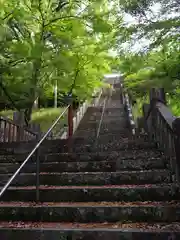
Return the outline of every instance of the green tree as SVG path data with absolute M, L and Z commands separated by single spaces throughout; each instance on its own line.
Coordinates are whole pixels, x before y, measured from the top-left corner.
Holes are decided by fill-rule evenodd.
M 103 72 L 109 70 L 109 64 L 111 60 L 108 56 L 109 43 L 104 45 L 103 40 L 108 38 L 112 40 L 112 34 L 107 38 L 108 32 L 112 30 L 113 21 L 109 19 L 108 1 L 103 0 L 95 1 L 69 1 L 41 0 L 30 0 L 10 1 L 1 0 L 1 13 L 0 17 L 1 25 L 1 39 L 0 37 L 1 48 L 0 55 L 2 88 L 6 96 L 11 98 L 15 102 L 15 106 L 19 109 L 26 105 L 26 110 L 25 110 L 27 121 L 30 121 L 33 105 L 35 100 L 48 86 L 51 87 L 56 80 L 60 89 L 65 92 L 73 91 L 76 95 L 83 96 L 88 88 L 88 94 L 94 90 L 92 89 L 100 84 L 99 80 L 102 78 Z

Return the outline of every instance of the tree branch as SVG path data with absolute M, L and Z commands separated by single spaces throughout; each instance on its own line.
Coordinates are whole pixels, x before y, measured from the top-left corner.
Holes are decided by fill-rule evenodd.
M 2 78 L 2 76 L 0 76 L 0 87 L 3 91 L 5 95 L 11 103 L 13 107 L 14 108 L 19 111 L 21 110 L 17 107 L 17 106 L 14 101 L 11 97 L 3 83 Z
M 13 11 L 7 14 L 2 20 L 4 21 L 5 20 L 13 14 L 14 10 Z
M 8 65 L 11 65 L 13 67 L 19 64 L 19 63 L 23 63 L 27 62 L 25 59 L 22 59 L 14 61 L 10 61 L 9 60 Z
M 77 68 L 76 66 L 75 73 L 74 80 L 72 84 L 69 92 L 68 95 L 72 94 L 74 88 L 75 88 L 77 77 L 80 71 L 79 67 L 78 66 L 80 64 L 77 63 Z
M 38 9 L 40 13 L 43 24 L 44 25 L 45 20 L 43 15 L 42 6 L 42 0 L 39 0 L 38 7 Z
M 71 18 L 77 18 L 79 17 L 75 16 L 69 15 L 71 16 L 63 16 L 55 18 L 51 20 L 46 24 L 45 23 L 45 27 L 46 27 L 52 24 L 53 23 L 54 23 L 60 20 Z

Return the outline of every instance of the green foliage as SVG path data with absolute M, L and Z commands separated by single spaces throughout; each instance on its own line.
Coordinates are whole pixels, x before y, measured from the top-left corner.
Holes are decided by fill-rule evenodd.
M 1 8 L 0 13 L 0 76 L 4 87 L 8 93 L 2 91 L 1 96 L 1 100 L 9 94 L 12 101 L 16 109 L 27 108 L 27 118 L 30 119 L 33 105 L 36 98 L 48 94 L 53 91 L 53 87 L 56 81 L 59 91 L 66 93 L 71 92 L 79 97 L 80 99 L 86 96 L 90 96 L 95 88 L 101 85 L 101 80 L 104 73 L 110 71 L 112 58 L 110 58 L 108 52 L 112 39 L 112 35 L 108 33 L 112 28 L 114 22 L 109 18 L 108 1 L 104 0 L 94 1 L 68 1 L 46 0 L 21 0 L 19 1 L 1 0 L 0 5 Z M 108 42 L 103 41 L 109 38 Z
M 180 7 L 179 0 L 135 0 L 123 0 L 119 2 L 121 3 L 120 10 L 131 16 L 133 20 L 131 24 L 125 24 L 121 27 L 121 31 L 123 31 L 123 35 L 119 33 L 117 37 L 117 42 L 118 46 L 123 42 L 128 43 L 129 47 L 133 46 L 137 41 L 141 43 L 144 42 L 145 46 L 149 49 L 155 48 L 161 46 L 168 41 L 174 40 L 178 42 L 179 40 L 180 11 Z
M 167 92 L 172 91 L 170 92 L 175 93 L 176 89 L 180 89 L 180 72 L 179 68 L 180 60 L 180 52 L 178 51 L 179 43 L 172 45 L 168 44 L 163 46 L 163 48 L 159 50 L 151 51 L 143 56 L 137 55 L 137 54 L 129 56 L 129 58 L 124 60 L 120 65 L 120 69 L 124 72 L 125 78 L 125 82 L 127 87 L 136 92 L 138 91 L 142 92 L 147 91 L 152 87 L 164 87 Z
M 120 25 L 119 29 L 116 33 L 116 47 L 119 55 L 115 64 L 117 70 L 124 74 L 124 82 L 126 87 L 132 96 L 137 99 L 137 103 L 134 107 L 135 115 L 141 114 L 141 104 L 147 96 L 147 94 L 152 87 L 163 87 L 168 94 L 169 102 L 174 114 L 179 115 L 180 113 L 180 106 L 177 102 L 179 101 L 180 93 L 180 33 L 179 29 L 180 23 L 180 5 L 179 0 L 120 0 L 119 10 L 129 17 L 130 21 Z M 121 15 L 118 19 L 122 19 Z
M 18 1 L 12 0 L 0 0 L 0 7 L 0 88 L 0 102 L 3 102 L 5 98 L 12 107 L 17 109 L 26 108 L 27 117 L 30 121 L 34 100 L 38 98 L 44 102 L 53 100 L 54 86 L 57 82 L 59 99 L 70 93 L 79 100 L 90 97 L 94 89 L 101 86 L 103 75 L 114 70 L 124 73 L 125 85 L 134 97 L 143 97 L 151 87 L 164 87 L 172 98 L 179 96 L 180 82 L 180 34 L 179 30 L 180 18 L 180 6 L 178 0 L 123 0 L 119 1 L 99 0 L 74 1 L 68 0 L 22 0 Z M 146 47 L 135 53 L 131 50 L 137 42 L 141 44 L 143 39 Z M 125 23 L 122 16 L 126 13 L 134 19 L 131 23 Z M 115 49 L 119 54 L 116 58 L 109 55 L 109 51 Z

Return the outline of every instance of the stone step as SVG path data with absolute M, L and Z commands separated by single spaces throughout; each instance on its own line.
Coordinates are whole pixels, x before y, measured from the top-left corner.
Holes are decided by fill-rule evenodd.
M 153 150 L 156 151 L 156 149 L 155 147 L 152 151 L 152 148 L 148 146 L 146 147 L 148 148 L 144 148 L 140 146 L 128 146 L 125 144 L 118 144 L 118 141 L 117 143 L 113 145 L 114 144 L 104 144 L 98 145 L 98 142 L 97 145 L 94 143 L 94 146 L 88 145 L 84 145 L 74 147 L 76 148 L 71 148 L 71 150 L 70 151 L 75 153 L 84 154 L 86 152 L 92 153 L 97 152 L 107 152 L 107 154 L 111 152 L 115 152 L 115 151 L 119 152 L 120 155 L 122 153 L 122 156 L 125 154 L 121 152 L 124 152 L 126 152 L 127 158 L 132 158 L 131 153 L 132 152 L 128 153 L 130 151 L 128 150 L 133 150 L 138 151 L 143 150 L 151 153 Z
M 119 137 L 120 140 L 114 139 L 105 138 L 101 136 L 100 139 L 98 138 L 96 146 L 93 146 L 93 142 L 94 143 L 96 138 L 88 138 L 87 143 L 86 141 L 86 137 L 84 140 L 84 145 L 82 140 L 80 145 L 80 143 L 73 146 L 73 143 L 72 145 L 72 149 L 76 152 L 81 152 L 108 151 L 114 151 L 114 150 L 118 151 L 132 149 L 137 149 L 135 150 L 142 149 L 146 150 L 148 149 L 152 150 L 155 149 L 156 151 L 156 145 L 152 143 L 139 141 L 137 139 L 137 142 L 132 140 L 130 141 L 126 140 L 125 138 L 121 138 Z M 66 152 L 67 147 L 65 146 L 64 145 L 64 151 L 62 146 L 61 151 L 62 152 Z
M 110 123 L 114 122 L 117 126 L 117 122 L 118 124 L 120 120 L 123 121 L 127 120 L 125 118 L 125 114 L 123 113 L 110 114 L 104 113 L 103 118 L 103 123 Z M 87 124 L 91 123 L 89 124 L 93 123 L 92 124 L 96 122 L 99 122 L 100 118 L 101 120 L 102 114 L 103 113 L 98 113 L 100 114 L 95 114 L 91 115 L 87 118 L 82 120 L 83 121 L 79 124 L 87 123 Z
M 132 160 L 136 160 L 149 161 L 153 159 L 157 159 L 158 162 L 160 158 L 164 159 L 163 155 L 157 150 L 155 151 L 147 150 L 149 151 L 145 151 L 142 149 L 138 150 L 134 150 L 130 149 L 132 150 L 115 151 L 105 152 L 93 152 L 73 153 L 69 153 L 53 154 L 49 154 L 44 157 L 46 158 L 41 158 L 45 161 L 53 162 L 56 161 L 61 161 L 65 162 L 72 161 L 112 161 L 127 160 L 131 159 Z
M 119 126 L 122 123 L 127 122 L 126 116 L 124 114 L 108 115 L 108 116 L 104 114 L 103 116 L 102 123 L 104 125 L 110 124 L 108 125 L 112 126 L 113 122 L 115 126 Z M 100 121 L 102 117 L 102 114 L 95 114 L 97 115 L 92 115 L 87 118 L 83 118 L 79 125 L 79 127 L 86 125 L 89 126 L 93 127 L 94 125 L 99 124 Z
M 74 185 L 78 186 L 95 185 L 101 186 L 102 185 L 109 185 L 132 184 L 143 184 L 167 183 L 171 182 L 170 174 L 168 170 L 144 170 L 142 171 L 131 171 L 109 172 L 83 172 L 61 173 L 51 173 L 45 172 L 40 174 L 40 184 L 43 185 L 58 186 L 63 185 L 70 186 Z M 11 185 L 12 186 L 29 186 L 36 185 L 36 173 L 20 173 L 15 179 Z M 12 175 L 13 174 L 0 174 L 0 186 L 4 186 L 5 184 Z
M 137 142 L 138 144 L 142 143 L 143 145 L 145 141 L 144 140 L 140 141 L 136 140 L 138 141 L 133 140 L 132 136 L 131 137 L 130 132 L 128 138 L 127 137 L 123 138 L 124 137 L 119 136 L 119 134 L 115 134 L 107 133 L 107 134 L 102 136 L 100 135 L 99 134 L 98 141 L 98 142 L 102 142 L 117 141 L 121 142 L 122 144 L 124 143 L 128 143 L 129 141 L 130 145 L 132 141 L 133 141 L 135 145 Z M 88 136 L 80 137 L 76 139 L 75 138 L 75 143 L 78 144 L 90 144 L 90 143 L 92 144 L 95 140 L 96 138 L 97 140 L 97 131 L 92 132 L 91 136 Z M 146 143 L 148 143 L 147 140 Z
M 71 202 L 59 203 L 49 202 L 38 204 L 31 202 L 28 203 L 24 202 L 8 202 L 10 203 L 2 202 L 0 204 L 0 221 L 30 221 L 51 222 L 65 222 L 88 223 L 102 223 L 106 222 L 110 223 L 121 222 L 125 223 L 132 222 L 146 222 L 150 223 L 155 222 L 165 222 L 170 223 L 180 221 L 180 202 L 128 202 L 127 203 L 121 202 L 104 202 L 100 203 L 92 202 L 83 202 L 77 203 Z
M 144 142 L 145 143 L 135 144 L 135 142 L 129 143 L 125 143 L 120 141 L 122 140 L 113 140 L 106 138 L 100 138 L 102 139 L 98 139 L 97 142 L 96 146 L 92 147 L 92 144 L 95 140 L 94 138 L 94 141 L 91 138 L 91 143 L 87 144 L 85 142 L 83 146 L 83 144 L 75 146 L 73 149 L 77 152 L 85 152 L 90 151 L 88 152 L 99 151 L 110 151 L 117 150 L 115 151 L 133 149 L 135 150 L 144 149 L 144 151 L 148 150 L 149 149 L 151 150 L 156 149 L 156 145 L 152 143 L 152 144 Z
M 108 134 L 119 135 L 119 137 L 123 136 L 126 135 L 124 136 L 129 136 L 129 129 L 127 128 L 126 127 L 127 124 L 125 122 L 123 130 L 122 127 L 118 126 L 113 126 L 113 127 L 102 125 L 100 127 L 100 135 L 106 135 Z M 90 136 L 94 133 L 97 133 L 98 127 L 99 129 L 99 124 L 94 124 L 96 125 L 91 126 L 93 125 L 84 125 L 78 128 L 76 134 L 75 132 L 75 136 L 78 135 L 78 136 L 83 135 L 86 133 L 86 135 L 87 133 L 89 137 Z
M 130 135 L 130 133 L 129 129 L 123 129 L 123 131 L 121 128 L 112 130 L 109 129 L 108 131 L 108 129 L 103 131 L 100 131 L 100 136 L 105 136 L 109 134 L 119 135 L 119 137 L 126 137 Z M 86 130 L 87 129 L 82 130 L 79 128 L 75 134 L 75 136 L 79 138 L 84 137 L 91 137 L 93 134 L 93 136 L 97 134 L 98 128 L 97 126 L 97 128 Z
M 165 169 L 167 165 L 167 163 L 164 159 L 160 158 L 156 158 L 158 159 L 148 159 L 144 160 L 138 159 L 136 160 L 132 159 L 126 160 L 106 161 L 88 161 L 82 162 L 84 161 L 66 162 L 47 162 L 49 161 L 40 164 L 40 168 L 42 172 L 52 172 L 56 173 L 65 172 L 79 172 L 77 171 L 86 172 L 97 172 L 101 170 L 101 171 L 106 172 L 111 172 L 121 170 L 142 170 Z M 20 165 L 21 164 L 15 163 L 0 163 L 0 174 L 9 173 L 14 173 Z M 23 173 L 29 172 L 27 173 L 35 172 L 36 170 L 36 164 L 34 163 L 28 163 L 23 169 Z
M 78 149 L 82 149 L 83 147 L 82 141 L 82 137 L 77 137 L 79 138 L 73 138 L 70 145 L 70 141 L 66 140 L 61 141 L 58 140 L 50 141 L 50 145 L 48 145 L 49 140 L 43 144 L 40 148 L 41 154 L 56 153 L 68 152 L 69 150 L 69 145 L 70 147 L 71 145 L 74 150 L 75 148 L 77 153 Z M 28 143 L 24 145 L 14 143 L 10 143 L 8 146 L 6 143 L 2 143 L 1 150 L 0 149 L 1 153 L 0 160 L 2 155 L 23 154 L 27 154 L 32 151 L 32 150 L 35 145 L 36 144 Z M 146 143 L 142 142 L 144 141 L 137 140 L 137 144 L 135 140 L 127 140 L 127 136 L 119 136 L 120 142 L 116 143 L 118 144 L 118 150 L 124 150 L 124 148 L 129 149 L 136 145 L 140 150 L 140 148 L 148 146 L 148 147 L 152 147 L 152 144 Z M 104 138 L 105 133 L 101 134 L 100 135 L 100 141 L 109 142 L 108 137 Z M 99 147 L 102 151 L 103 146 L 99 146 Z M 90 140 L 86 141 L 92 141 L 92 139 L 90 135 Z M 107 135 L 109 136 L 109 133 L 107 131 Z M 112 132 L 110 132 L 111 134 L 110 135 L 113 136 Z M 116 136 L 118 136 L 118 134 L 116 131 Z M 127 142 L 125 144 L 124 140 L 125 141 Z M 22 145 L 23 146 L 25 147 L 23 149 Z M 92 132 L 91 130 L 91 134 L 92 136 Z M 84 136 L 88 136 L 87 134 Z M 114 136 L 114 138 L 118 138 L 116 137 Z M 117 147 L 114 145 L 113 143 L 114 147 Z M 121 142 L 122 139 L 122 144 Z
M 107 127 L 107 126 L 111 128 L 112 127 L 117 127 L 122 123 L 127 122 L 125 121 L 123 116 L 120 117 L 113 117 L 103 118 L 101 125 L 105 127 Z M 92 128 L 96 126 L 97 125 L 99 125 L 101 118 L 100 116 L 96 117 L 97 116 L 94 116 L 89 119 L 85 121 L 82 121 L 79 126 L 79 128 L 83 127 L 88 126 L 88 128 Z
M 40 201 L 43 202 L 47 201 L 50 202 L 66 202 L 68 201 L 85 202 L 94 201 L 92 202 L 105 201 L 109 202 L 116 201 L 162 201 L 166 201 L 179 200 L 180 194 L 178 185 L 174 184 L 149 184 L 144 185 L 115 185 L 93 186 L 40 186 Z M 3 201 L 35 201 L 36 197 L 36 186 L 29 186 L 27 187 L 9 187 L 7 191 L 4 194 L 1 199 Z
M 4 142 L 0 144 L 0 154 L 8 154 L 29 153 L 34 148 L 37 143 L 36 141 L 32 142 L 24 142 L 18 143 L 20 142 L 15 142 L 7 143 L 9 142 Z M 51 149 L 56 149 L 56 151 L 60 151 L 61 147 L 65 145 L 67 145 L 67 140 L 61 140 L 57 139 L 59 140 L 45 140 L 41 146 L 41 152 L 51 152 Z
M 161 153 L 161 152 L 155 149 L 153 151 L 148 149 L 149 150 L 143 151 L 143 149 L 136 150 L 132 150 L 132 149 L 127 151 L 127 149 L 119 151 L 115 151 L 97 152 L 98 151 L 91 152 L 90 153 L 91 149 L 86 149 L 90 151 L 80 153 L 76 152 L 64 153 L 51 153 L 43 155 L 40 156 L 40 160 L 43 162 L 70 162 L 75 161 L 79 162 L 88 161 L 112 161 L 127 160 L 131 159 L 132 160 L 137 160 L 148 161 L 156 159 L 158 163 L 159 162 L 161 158 L 165 159 Z M 27 155 L 23 154 L 15 154 L 13 155 L 0 155 L 0 163 L 20 163 L 24 161 Z M 31 162 L 35 161 L 35 157 L 33 158 L 29 161 Z
M 124 115 L 127 113 L 124 110 L 124 106 L 122 109 L 121 107 L 115 108 L 111 108 L 107 107 L 109 108 L 105 108 L 104 115 L 108 116 L 106 117 L 111 116 L 119 116 Z M 89 118 L 92 116 L 98 116 L 102 114 L 103 107 L 101 106 L 100 108 L 92 110 L 87 110 L 87 114 L 83 116 L 85 117 L 84 118 L 90 117 Z
M 0 222 L 0 235 L 1 239 L 6 240 L 23 239 L 30 240 L 34 239 L 43 240 L 47 240 L 51 239 L 56 240 L 81 240 L 79 239 L 88 240 L 112 240 L 110 239 L 119 240 L 166 240 L 176 240 L 180 239 L 180 222 L 175 222 L 170 224 L 168 223 L 144 223 L 140 222 L 132 223 L 124 223 L 120 222 L 114 223 L 91 223 L 85 224 L 75 223 L 69 222 L 69 223 L 35 222 L 24 222 L 20 221 L 15 223 L 9 222 Z
M 138 139 L 134 139 L 130 134 L 130 132 L 129 131 L 129 136 L 126 135 L 125 137 L 118 134 L 113 134 L 109 133 L 101 135 L 101 133 L 98 137 L 98 142 L 102 143 L 106 143 L 114 141 L 118 141 L 119 144 L 122 144 L 122 146 L 127 145 L 125 146 L 129 146 L 129 148 L 132 146 L 145 146 L 145 147 L 149 145 L 150 147 L 154 147 L 156 145 L 152 143 L 150 143 L 144 139 L 142 140 Z M 97 136 L 97 132 L 92 132 L 91 136 L 88 136 L 80 137 L 77 139 L 75 139 L 75 147 L 79 147 L 79 145 L 83 145 L 92 144 L 95 139 L 97 139 L 96 134 Z
M 117 107 L 113 107 L 107 106 L 106 108 L 106 112 L 109 112 L 117 114 L 117 113 L 121 114 L 119 113 L 124 113 L 124 105 L 122 105 L 124 104 L 120 105 Z M 102 107 L 89 107 L 87 111 L 87 115 L 91 116 L 93 114 L 100 113 L 102 112 L 102 108 L 104 107 L 100 106 Z

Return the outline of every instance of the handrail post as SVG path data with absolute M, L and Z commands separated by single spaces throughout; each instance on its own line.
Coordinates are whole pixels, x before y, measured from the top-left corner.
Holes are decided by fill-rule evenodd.
M 166 94 L 164 88 L 160 88 L 159 91 L 159 99 L 162 100 L 166 105 Z
M 35 154 L 36 166 L 36 201 L 38 204 L 40 197 L 39 189 L 40 183 L 40 160 L 39 156 L 40 156 L 39 148 L 38 147 Z M 38 143 L 39 140 L 39 136 L 40 137 L 38 133 L 36 138 Z
M 72 137 L 73 133 L 73 111 L 72 104 L 71 104 L 68 109 L 68 137 Z
M 155 96 L 156 98 L 156 89 L 155 88 L 151 88 L 149 97 L 150 103 L 152 101 Z
M 174 142 L 175 149 L 176 165 L 177 166 L 176 171 L 176 175 L 178 182 L 180 179 L 180 118 L 176 118 L 173 122 L 172 125 L 173 131 L 175 135 Z
M 13 115 L 13 121 L 18 124 L 17 131 L 17 137 L 18 138 L 15 140 L 19 142 L 24 140 L 24 128 L 23 130 L 24 122 L 24 112 L 22 111 L 18 112 L 14 112 Z

